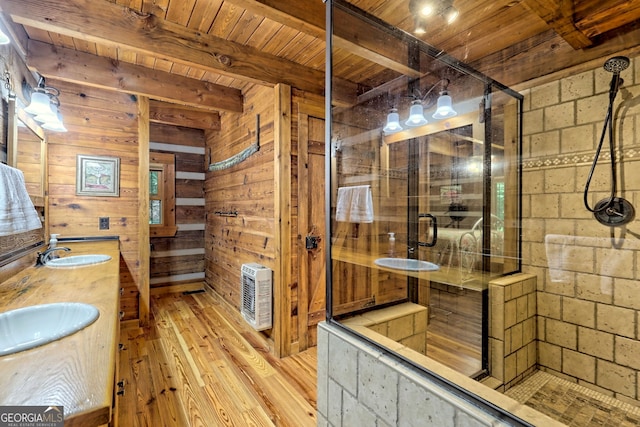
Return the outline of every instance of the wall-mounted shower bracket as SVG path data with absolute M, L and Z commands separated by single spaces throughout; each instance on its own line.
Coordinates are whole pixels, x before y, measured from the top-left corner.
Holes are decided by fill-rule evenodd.
M 594 209 L 594 216 L 599 223 L 608 226 L 622 226 L 632 221 L 635 216 L 635 211 L 633 206 L 625 198 L 615 197 L 611 200 L 607 199 L 600 200 L 596 205 Z

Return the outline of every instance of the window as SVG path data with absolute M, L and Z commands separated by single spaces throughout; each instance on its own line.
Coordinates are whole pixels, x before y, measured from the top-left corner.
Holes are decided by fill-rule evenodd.
M 163 237 L 174 236 L 177 230 L 175 223 L 175 159 L 174 154 L 150 152 L 150 159 L 149 182 L 149 215 L 150 237 Z

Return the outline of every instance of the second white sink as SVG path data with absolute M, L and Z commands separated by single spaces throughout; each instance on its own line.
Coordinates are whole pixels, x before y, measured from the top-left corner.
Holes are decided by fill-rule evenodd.
M 93 323 L 99 316 L 99 311 L 95 306 L 83 303 L 67 302 L 30 306 L 13 310 L 0 314 L 0 356 L 15 353 L 49 343 L 72 334 Z
M 393 269 L 409 271 L 434 271 L 439 269 L 439 266 L 435 264 L 430 262 L 412 259 L 404 258 L 379 258 L 374 261 L 375 264 L 379 266 Z
M 98 254 L 90 254 L 86 255 L 79 255 L 69 256 L 52 259 L 46 261 L 45 265 L 49 267 L 72 267 L 92 265 L 101 263 L 109 261 L 112 258 L 108 255 Z

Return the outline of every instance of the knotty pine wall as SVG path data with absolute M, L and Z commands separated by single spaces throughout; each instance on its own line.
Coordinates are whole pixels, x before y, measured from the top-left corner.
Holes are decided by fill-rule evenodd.
M 150 151 L 174 154 L 176 171 L 175 187 L 176 207 L 175 213 L 178 230 L 174 237 L 151 237 L 150 282 L 152 294 L 170 286 L 181 289 L 180 284 L 203 283 L 205 276 L 205 246 L 204 241 L 205 219 L 205 205 L 204 190 L 205 170 L 209 167 L 205 163 L 205 135 L 203 130 L 153 123 L 150 126 Z
M 240 270 L 243 263 L 258 263 L 275 270 L 276 264 L 274 201 L 274 89 L 255 86 L 244 94 L 244 114 L 222 113 L 221 118 L 221 131 L 209 132 L 206 143 L 211 163 L 225 160 L 250 146 L 256 140 L 256 115 L 260 114 L 260 150 L 238 165 L 221 171 L 207 172 L 205 185 L 206 213 L 205 255 L 206 283 L 236 308 L 240 309 Z M 216 215 L 215 211 L 238 211 L 237 217 Z
M 145 280 L 141 275 L 139 241 L 139 207 L 138 112 L 137 99 L 127 94 L 81 86 L 48 78 L 47 84 L 60 89 L 61 110 L 68 133 L 48 132 L 48 217 L 50 226 L 49 233 L 58 233 L 62 237 L 89 236 L 119 236 L 121 253 L 120 266 L 120 282 L 124 292 L 121 298 L 121 308 L 124 312 L 124 320 L 137 319 L 139 314 L 139 294 Z M 120 158 L 120 197 L 76 196 L 76 158 L 78 154 L 115 157 Z M 110 230 L 99 230 L 99 217 L 110 217 Z
M 299 280 L 301 243 L 303 238 L 298 228 L 298 140 L 299 130 L 298 115 L 301 110 L 318 109 L 317 105 L 323 106 L 322 100 L 281 85 L 275 88 L 253 87 L 244 93 L 244 114 L 221 114 L 221 131 L 207 133 L 206 149 L 211 163 L 225 160 L 250 146 L 256 139 L 256 115 L 260 114 L 260 150 L 241 163 L 228 169 L 208 173 L 205 184 L 206 218 L 205 249 L 206 283 L 235 308 L 240 311 L 240 270 L 242 264 L 256 262 L 273 270 L 274 314 L 274 328 L 264 332 L 265 341 L 276 355 L 283 356 L 315 344 L 315 326 L 311 326 L 310 338 L 300 347 L 298 342 L 307 331 L 306 317 L 299 319 L 298 312 L 306 308 L 308 295 L 302 298 Z M 216 211 L 229 212 L 237 211 L 237 216 L 216 215 Z

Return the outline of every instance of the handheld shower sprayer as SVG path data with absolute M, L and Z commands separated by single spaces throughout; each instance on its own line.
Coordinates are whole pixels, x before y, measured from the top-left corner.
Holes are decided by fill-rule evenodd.
M 594 213 L 595 218 L 602 224 L 609 226 L 618 226 L 626 224 L 633 220 L 635 215 L 634 209 L 630 202 L 620 197 L 616 197 L 617 187 L 617 180 L 615 154 L 614 140 L 613 135 L 613 105 L 619 88 L 624 82 L 619 74 L 631 64 L 629 58 L 622 56 L 618 56 L 608 59 L 604 64 L 604 69 L 609 72 L 613 73 L 609 93 L 609 102 L 602 133 L 585 187 L 584 192 L 584 204 L 587 210 Z M 608 127 L 609 144 L 611 163 L 611 189 L 610 196 L 606 199 L 601 200 L 596 203 L 595 207 L 591 208 L 588 201 L 588 192 L 591 181 L 607 132 Z
M 630 64 L 629 58 L 622 56 L 617 56 L 611 58 L 606 61 L 603 67 L 606 71 L 613 73 L 612 79 L 610 85 L 610 102 L 614 101 L 618 91 L 619 87 L 623 84 L 624 80 L 620 77 L 620 73 L 626 69 Z

